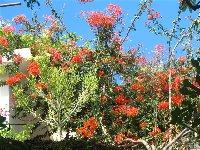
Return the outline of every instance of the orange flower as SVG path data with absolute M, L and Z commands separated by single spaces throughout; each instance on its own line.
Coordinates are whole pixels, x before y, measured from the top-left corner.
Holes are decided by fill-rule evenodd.
M 175 96 L 172 96 L 172 100 L 176 105 L 180 105 L 183 99 L 183 96 L 180 94 L 179 94 Z
M 73 64 L 74 63 L 80 63 L 81 65 L 82 61 L 83 63 L 81 55 L 77 54 L 79 55 L 74 56 L 70 62 Z
M 123 104 L 122 105 L 127 103 L 128 102 L 130 101 L 128 100 L 127 100 L 123 93 L 120 94 L 120 95 L 115 98 L 115 102 L 119 104 Z
M 135 117 L 138 113 L 138 108 L 137 108 L 130 106 L 122 105 L 118 105 L 120 106 L 116 106 L 113 111 L 115 114 L 119 114 L 120 113 L 126 115 L 128 117 L 133 116 L 131 117 Z
M 139 126 L 141 128 L 148 126 L 147 125 L 147 123 L 140 123 Z
M 11 33 L 15 31 L 15 27 L 13 26 L 6 26 L 8 27 L 4 27 L 3 26 L 2 31 L 6 33 Z
M 0 37 L 0 45 L 5 46 L 3 47 L 8 47 L 8 42 L 6 38 L 1 36 Z
M 151 134 L 154 138 L 155 136 L 156 138 L 157 134 L 161 133 L 161 130 L 157 127 L 153 127 L 153 131 L 152 129 Z
M 169 108 L 169 102 L 168 102 L 162 101 L 164 102 L 160 102 L 158 105 L 158 110 L 163 110 Z
M 27 20 L 25 15 L 22 14 L 17 16 L 13 19 L 16 24 L 21 23 L 22 23 L 22 22 Z
M 26 75 L 22 73 L 19 73 L 15 74 L 15 75 L 11 77 L 6 80 L 6 85 L 11 85 L 21 80 L 22 78 L 26 78 Z
M 36 76 L 40 74 L 39 67 L 38 63 L 36 62 L 29 62 L 28 65 L 28 72 L 31 76 L 32 75 Z
M 122 90 L 122 86 L 117 86 L 114 88 L 114 92 L 118 92 Z
M 118 133 L 118 134 L 114 136 L 114 141 L 118 143 L 122 143 L 126 136 L 124 133 Z
M 102 103 L 105 103 L 107 101 L 107 97 L 104 95 L 102 95 L 101 98 Z
M 144 96 L 145 95 L 139 95 L 136 97 L 136 101 L 141 102 L 143 102 Z
M 98 125 L 94 117 L 92 117 L 87 121 L 86 121 L 82 124 L 84 124 L 84 127 L 81 127 L 77 129 L 77 132 L 82 135 L 80 136 L 83 138 L 89 138 L 93 136 L 94 132 L 98 127 Z
M 98 76 L 102 76 L 106 73 L 103 71 L 99 70 L 98 72 Z

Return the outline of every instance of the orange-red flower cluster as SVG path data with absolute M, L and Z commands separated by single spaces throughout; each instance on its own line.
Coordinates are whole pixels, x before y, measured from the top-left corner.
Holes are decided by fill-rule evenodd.
M 103 70 L 98 70 L 98 76 L 103 76 L 105 73 Z
M 6 85 L 11 85 L 21 80 L 22 78 L 26 78 L 26 75 L 22 73 L 19 73 L 15 74 L 15 75 L 11 77 L 6 80 Z
M 187 58 L 183 56 L 182 56 L 178 58 L 178 62 L 183 63 L 187 60 Z
M 103 95 L 102 94 L 101 99 L 102 103 L 105 103 L 107 100 L 107 96 Z
M 107 8 L 108 12 L 109 10 L 110 12 L 113 17 L 114 18 L 118 18 L 118 16 L 122 14 L 122 10 L 119 5 L 117 5 L 109 4 Z
M 79 64 L 83 63 L 83 61 L 81 55 L 78 54 L 76 55 L 72 58 L 70 62 L 71 64 L 76 63 L 81 63 Z
M 128 117 L 132 116 L 133 117 L 137 115 L 138 113 L 138 108 L 132 107 L 133 106 L 122 105 L 118 105 L 120 106 L 116 106 L 113 111 L 115 114 L 121 114 L 119 113 L 126 115 Z
M 15 19 L 13 19 L 16 24 L 20 23 L 20 24 L 25 21 L 27 20 L 25 15 L 21 14 L 22 15 L 19 15 L 15 17 L 13 18 Z
M 128 102 L 130 101 L 128 100 L 127 100 L 123 93 L 120 94 L 120 95 L 115 98 L 115 102 L 119 104 L 123 104 L 122 105 L 127 103 Z
M 40 74 L 39 66 L 37 62 L 29 62 L 28 65 L 28 72 L 31 76 L 32 75 L 36 76 Z
M 63 57 L 59 50 L 58 50 L 54 48 L 50 48 L 49 53 L 50 53 L 52 57 L 52 61 L 55 63 L 58 63 L 58 61 L 62 60 Z
M 87 121 L 86 121 L 82 124 L 84 124 L 84 127 L 81 127 L 77 129 L 77 132 L 82 135 L 80 136 L 83 138 L 89 138 L 93 136 L 94 132 L 98 127 L 98 126 L 97 122 L 94 117 L 92 117 Z
M 139 126 L 141 128 L 148 126 L 147 125 L 147 123 L 140 123 Z
M 175 96 L 172 96 L 172 100 L 174 104 L 179 105 L 180 105 L 183 99 L 183 98 L 182 94 L 179 94 Z
M 134 82 L 131 86 L 132 89 L 137 91 L 139 92 L 143 92 L 147 89 L 142 85 L 140 84 L 142 83 L 137 82 L 135 84 Z
M 136 100 L 138 102 L 143 102 L 144 96 L 145 95 L 137 95 Z
M 122 90 L 122 86 L 117 86 L 114 88 L 114 92 L 118 92 Z
M 92 11 L 89 13 L 89 17 L 87 21 L 91 27 L 95 27 L 99 28 L 104 27 L 112 27 L 114 23 L 115 20 L 114 19 L 112 16 L 109 16 L 104 13 L 100 12 Z
M 2 31 L 6 33 L 11 33 L 15 31 L 15 27 L 13 26 L 6 26 L 8 27 L 4 27 L 3 26 Z
M 6 38 L 1 36 L 0 37 L 0 45 L 6 47 L 8 47 L 8 42 Z
M 162 103 L 161 101 L 158 105 L 158 110 L 162 110 L 170 108 L 169 107 L 169 102 L 162 101 Z
M 118 133 L 118 134 L 114 136 L 114 141 L 118 143 L 122 143 L 123 141 L 126 137 L 127 136 L 123 133 Z

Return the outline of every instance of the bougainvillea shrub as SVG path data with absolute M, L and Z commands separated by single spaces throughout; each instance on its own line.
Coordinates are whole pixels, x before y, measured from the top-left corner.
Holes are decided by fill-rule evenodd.
M 134 143 L 141 143 L 148 148 L 150 144 L 152 148 L 168 148 L 170 144 L 182 131 L 190 133 L 185 127 L 173 122 L 172 112 L 178 108 L 185 108 L 184 102 L 190 100 L 187 96 L 181 95 L 180 88 L 182 81 L 193 75 L 193 69 L 188 61 L 189 57 L 172 55 L 172 51 L 168 51 L 170 45 L 162 45 L 158 43 L 154 48 L 154 53 L 151 58 L 147 57 L 140 51 L 142 45 L 140 44 L 127 50 L 123 45 L 127 38 L 122 36 L 118 30 L 123 27 L 123 11 L 119 5 L 109 4 L 104 11 L 83 11 L 82 16 L 95 36 L 91 46 L 87 43 L 83 45 L 76 44 L 80 38 L 72 33 L 65 33 L 62 24 L 52 16 L 45 16 L 45 23 L 47 27 L 43 26 L 32 26 L 24 15 L 17 16 L 13 19 L 16 25 L 24 26 L 19 29 L 11 25 L 1 28 L 0 41 L 1 55 L 6 56 L 13 61 L 12 65 L 6 65 L 2 64 L 2 69 L 9 74 L 9 78 L 1 82 L 2 85 L 10 85 L 14 99 L 14 109 L 18 117 L 30 115 L 47 126 L 51 133 L 58 133 L 60 140 L 63 131 L 72 132 L 76 132 L 75 137 L 79 139 L 92 140 L 96 140 L 100 142 L 115 145 L 120 145 L 128 141 Z M 138 18 L 145 12 L 148 23 L 146 24 L 147 28 L 156 33 L 156 27 L 163 29 L 157 22 L 161 17 L 160 13 L 150 8 L 152 1 L 144 1 L 140 6 Z M 13 49 L 19 48 L 28 47 L 31 49 L 32 58 L 24 59 L 19 55 L 13 54 Z M 26 71 L 20 70 L 20 66 L 23 62 L 27 62 Z M 171 34 L 166 31 L 162 33 L 172 39 Z M 30 26 L 36 30 L 29 31 Z M 65 35 L 61 37 L 57 37 L 61 33 Z M 189 127 L 192 119 L 187 122 Z M 135 28 L 133 25 L 128 32 Z M 169 56 L 167 61 L 165 55 Z M 90 2 L 88 1 L 79 1 L 82 2 Z M 19 43 L 17 47 L 15 43 Z

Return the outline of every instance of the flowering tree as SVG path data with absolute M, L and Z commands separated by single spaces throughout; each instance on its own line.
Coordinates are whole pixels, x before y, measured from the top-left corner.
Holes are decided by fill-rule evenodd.
M 181 10 L 179 10 L 177 19 L 173 23 L 173 27 L 171 31 L 158 22 L 161 17 L 160 12 L 155 12 L 151 7 L 152 1 L 146 0 L 140 3 L 138 11 L 124 37 L 121 36 L 123 27 L 122 9 L 117 5 L 109 4 L 104 12 L 93 11 L 89 12 L 82 11 L 82 16 L 89 25 L 95 35 L 94 46 L 79 46 L 75 43 L 79 38 L 72 33 L 68 33 L 60 38 L 60 35 L 65 33 L 62 27 L 62 23 L 50 16 L 46 16 L 45 25 L 47 24 L 48 28 L 44 28 L 44 24 L 30 24 L 23 15 L 18 16 L 14 18 L 15 23 L 19 23 L 25 25 L 24 33 L 15 35 L 13 26 L 7 26 L 1 29 L 0 45 L 3 50 L 1 54 L 13 59 L 14 64 L 4 66 L 5 71 L 9 73 L 10 77 L 1 83 L 11 86 L 15 99 L 15 104 L 14 108 L 18 116 L 30 114 L 37 119 L 50 127 L 52 132 L 59 132 L 60 139 L 63 128 L 71 128 L 77 132 L 79 138 L 83 138 L 88 140 L 95 139 L 101 142 L 112 144 L 117 144 L 126 147 L 123 143 L 130 142 L 139 148 L 156 149 L 167 149 L 175 143 L 182 137 L 189 135 L 191 132 L 184 126 L 193 127 L 197 133 L 199 124 L 190 117 L 189 119 L 185 118 L 186 123 L 184 125 L 177 122 L 176 119 L 180 122 L 180 110 L 188 110 L 186 103 L 192 99 L 181 94 L 180 87 L 182 81 L 192 74 L 193 69 L 189 63 L 189 59 L 191 59 L 191 52 L 195 49 L 185 47 L 189 52 L 187 56 L 176 57 L 174 54 L 179 44 L 184 43 L 187 45 L 190 38 L 199 32 L 198 27 L 198 18 L 191 20 L 191 25 L 186 29 L 179 27 Z M 147 15 L 148 22 L 146 26 L 150 31 L 157 35 L 163 35 L 168 38 L 167 47 L 159 44 L 154 47 L 154 55 L 151 60 L 139 53 L 142 45 L 123 51 L 123 45 L 132 30 L 136 29 L 135 23 L 143 14 Z M 12 51 L 16 42 L 20 43 L 19 47 L 31 47 L 32 58 L 28 60 L 27 72 L 20 72 L 20 64 L 25 60 L 19 55 L 13 55 Z M 194 99 L 191 104 L 196 108 L 188 113 L 198 112 L 197 108 L 198 100 Z M 181 6 L 184 8 L 187 1 L 182 1 Z M 164 60 L 167 54 L 168 60 Z M 173 47 L 173 42 L 177 42 Z M 48 4 L 52 6 L 50 1 Z M 117 83 L 121 80 L 121 84 Z

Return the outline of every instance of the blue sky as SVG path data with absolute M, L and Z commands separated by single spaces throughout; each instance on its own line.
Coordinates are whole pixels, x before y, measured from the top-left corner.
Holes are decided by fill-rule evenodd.
M 131 19 L 133 19 L 134 15 L 137 11 L 139 2 L 139 0 L 94 0 L 94 2 L 87 3 L 83 4 L 78 2 L 78 0 L 52 0 L 55 7 L 57 11 L 62 11 L 63 6 L 65 6 L 64 11 L 64 21 L 69 31 L 75 32 L 76 34 L 88 39 L 93 39 L 93 34 L 88 25 L 84 20 L 79 17 L 80 12 L 83 10 L 95 10 L 100 11 L 105 10 L 108 4 L 113 3 L 111 4 L 116 4 L 120 5 L 125 15 L 124 21 L 127 27 L 131 24 Z M 147 14 L 144 14 L 138 22 L 137 20 L 136 27 L 137 31 L 130 34 L 129 39 L 124 46 L 126 50 L 129 46 L 136 47 L 138 43 L 143 44 L 143 49 L 147 55 L 153 49 L 155 45 L 159 44 L 167 46 L 166 43 L 166 38 L 158 36 L 156 36 L 148 31 L 145 27 L 145 23 L 147 20 Z M 152 7 L 161 14 L 162 18 L 159 22 L 163 23 L 169 30 L 172 26 L 172 21 L 176 18 L 179 4 L 177 0 L 154 0 Z M 14 2 L 22 2 L 22 5 L 13 7 L 0 8 L 0 14 L 4 19 L 8 19 L 10 20 L 15 16 L 19 14 L 25 14 L 29 18 L 31 18 L 33 11 L 27 8 L 23 0 L 1 0 L 0 2 L 1 4 L 5 3 Z M 36 10 L 41 18 L 43 14 L 50 14 L 50 10 L 44 7 L 43 1 L 41 1 L 42 6 L 40 8 L 36 7 Z M 181 25 L 186 27 L 189 25 L 187 20 L 183 18 L 187 15 L 197 16 L 197 12 L 193 12 L 192 14 L 187 11 L 182 14 L 183 19 Z M 180 51 L 180 55 L 182 55 L 181 53 Z

